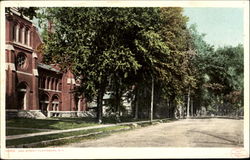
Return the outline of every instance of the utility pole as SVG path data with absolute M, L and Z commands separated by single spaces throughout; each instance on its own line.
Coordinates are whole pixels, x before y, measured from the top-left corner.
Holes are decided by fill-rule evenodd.
M 191 116 L 193 117 L 194 116 L 193 107 L 193 98 L 191 96 Z
M 152 86 L 151 91 L 151 102 L 150 115 L 150 121 L 154 120 L 153 119 L 153 104 L 154 90 L 154 79 L 152 76 L 152 84 L 151 88 Z
M 187 109 L 187 118 L 191 117 L 190 116 L 189 112 L 190 102 L 190 86 L 188 92 L 188 96 Z

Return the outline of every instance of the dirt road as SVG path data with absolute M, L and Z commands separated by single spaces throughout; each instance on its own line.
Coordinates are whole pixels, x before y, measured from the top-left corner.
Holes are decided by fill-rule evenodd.
M 59 147 L 243 147 L 243 120 L 225 119 L 215 119 L 190 119 L 180 120 L 169 123 L 163 123 L 152 126 L 141 128 L 136 129 L 129 131 L 118 133 L 113 134 L 110 136 L 102 138 L 95 140 L 88 140 Z

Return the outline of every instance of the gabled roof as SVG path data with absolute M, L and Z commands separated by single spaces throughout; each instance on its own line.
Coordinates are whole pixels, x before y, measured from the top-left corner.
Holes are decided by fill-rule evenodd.
M 62 73 L 60 70 L 56 69 L 49 65 L 42 63 L 38 63 L 38 67 L 41 68 L 55 72 L 60 73 Z

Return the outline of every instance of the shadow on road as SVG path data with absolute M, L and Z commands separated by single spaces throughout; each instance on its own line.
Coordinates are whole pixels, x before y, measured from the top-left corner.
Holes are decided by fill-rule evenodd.
M 189 119 L 218 119 L 216 118 L 223 119 L 230 119 L 241 120 L 245 118 L 243 117 L 239 116 L 241 117 L 237 117 L 223 116 L 213 116 L 215 117 L 209 116 L 205 116 L 201 117 L 189 117 Z
M 223 137 L 209 133 L 200 131 L 191 131 L 194 132 L 210 136 L 217 138 L 221 140 L 223 140 L 229 142 L 229 143 L 214 142 L 207 142 L 209 141 L 205 142 L 197 142 L 200 143 L 210 143 L 225 144 L 232 145 L 243 146 L 243 143 L 242 143 L 238 141 L 233 140 L 225 138 L 226 137 Z M 197 143 L 196 141 L 195 143 Z

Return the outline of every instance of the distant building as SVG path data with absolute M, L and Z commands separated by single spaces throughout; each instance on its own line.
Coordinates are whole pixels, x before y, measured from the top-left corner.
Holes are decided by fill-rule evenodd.
M 77 87 L 77 83 L 73 74 L 69 70 L 67 73 L 61 72 L 59 67 L 56 65 L 48 65 L 43 63 L 43 56 L 39 51 L 42 41 L 38 33 L 37 29 L 28 18 L 20 15 L 15 8 L 11 8 L 9 13 L 6 13 L 6 48 L 5 52 L 6 60 L 6 109 L 7 116 L 14 116 L 38 118 L 43 118 L 53 116 L 84 116 L 88 114 L 85 98 L 76 96 L 72 91 Z

